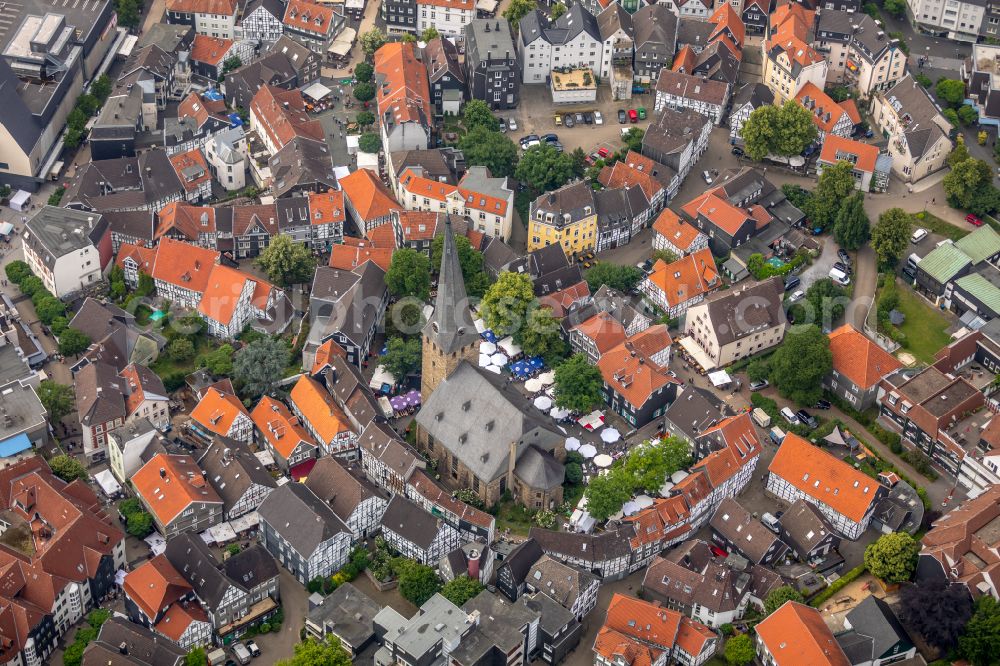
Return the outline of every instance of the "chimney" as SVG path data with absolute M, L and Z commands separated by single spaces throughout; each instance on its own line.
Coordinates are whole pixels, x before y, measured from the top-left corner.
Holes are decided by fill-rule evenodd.
M 161 467 L 159 470 L 159 474 L 161 478 L 166 478 L 166 469 Z

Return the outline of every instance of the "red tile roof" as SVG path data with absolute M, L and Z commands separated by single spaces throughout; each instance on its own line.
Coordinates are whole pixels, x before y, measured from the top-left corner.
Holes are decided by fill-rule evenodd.
M 829 333 L 830 349 L 833 356 L 833 369 L 864 390 L 872 388 L 885 376 L 903 367 L 902 363 L 848 323 Z
M 209 619 L 205 611 L 194 601 L 173 604 L 161 620 L 153 627 L 156 632 L 176 642 L 180 640 L 186 630 L 195 622 L 209 623 Z
M 852 466 L 795 434 L 788 433 L 771 462 L 768 470 L 816 501 L 824 504 L 853 521 L 860 522 L 876 500 L 880 486 L 878 482 Z
M 216 221 L 216 210 L 208 206 L 194 206 L 182 201 L 166 204 L 157 214 L 157 226 L 153 238 L 158 239 L 172 231 L 184 236 L 188 241 L 197 242 L 201 233 L 212 234 L 217 232 Z
M 145 562 L 125 576 L 123 587 L 126 594 L 143 612 L 147 618 L 154 620 L 162 609 L 194 590 L 183 576 L 175 570 L 163 553 Z
M 773 659 L 774 666 L 799 666 L 806 664 L 813 666 L 850 666 L 850 662 L 823 619 L 819 611 L 799 603 L 789 601 L 758 624 L 756 630 L 758 638 L 766 647 Z
M 315 380 L 308 376 L 302 375 L 289 393 L 289 399 L 306 422 L 308 422 L 325 444 L 331 443 L 339 434 L 352 430 L 346 416 L 326 389 Z
M 634 352 L 634 347 L 626 341 L 604 353 L 597 362 L 605 382 L 617 393 L 637 409 L 643 406 L 655 392 L 671 383 L 679 383 L 667 373 L 666 369 L 657 365 L 642 355 Z
M 116 258 L 116 265 L 123 268 L 126 259 L 132 259 L 138 266 L 140 271 L 148 275 L 152 275 L 157 250 L 127 243 L 123 243 Z
M 131 479 L 133 487 L 146 506 L 162 525 L 168 525 L 194 503 L 215 503 L 221 506 L 222 500 L 211 485 L 207 481 L 192 457 L 159 453 L 135 473 Z
M 170 12 L 185 13 L 212 14 L 232 16 L 236 13 L 238 3 L 234 0 L 166 0 L 166 11 Z
M 328 365 L 330 365 L 333 357 L 338 356 L 343 359 L 346 359 L 346 352 L 335 340 L 331 339 L 323 343 L 317 350 L 315 356 L 315 360 L 312 368 L 310 374 L 314 376 L 320 372 Z
M 428 126 L 432 123 L 433 115 L 430 102 L 430 92 L 426 69 L 418 58 L 415 44 L 403 42 L 392 42 L 382 46 L 374 55 L 374 66 L 376 75 L 383 84 L 378 88 L 377 105 L 382 124 L 386 122 L 385 117 L 391 118 L 388 122 L 394 125 L 410 122 L 416 122 Z
M 669 208 L 665 208 L 653 223 L 653 230 L 662 236 L 668 242 L 681 250 L 686 252 L 702 232 L 696 227 L 684 220 Z
M 373 172 L 367 169 L 357 169 L 348 176 L 338 180 L 345 197 L 362 221 L 369 221 L 388 216 L 391 211 L 402 209 L 391 193 Z
M 814 123 L 821 131 L 829 133 L 847 112 L 822 90 L 810 81 L 803 85 L 794 98 L 812 113 Z
M 230 39 L 211 37 L 201 34 L 196 34 L 193 41 L 191 48 L 190 56 L 193 61 L 205 63 L 217 67 L 223 62 L 235 42 Z
M 263 396 L 250 415 L 257 428 L 274 450 L 287 460 L 292 454 L 300 442 L 304 441 L 309 444 L 315 446 L 309 434 L 285 404 L 268 396 Z
M 399 220 L 404 241 L 409 242 L 425 240 L 432 240 L 436 232 L 438 217 L 438 213 L 418 211 L 399 211 Z
M 229 325 L 248 282 L 252 282 L 254 291 L 252 299 L 259 310 L 264 310 L 269 292 L 275 288 L 268 283 L 241 271 L 222 265 L 217 265 L 212 270 L 198 306 L 198 311 L 207 317 L 224 325 Z
M 600 655 L 609 663 L 617 664 L 622 663 L 632 666 L 650 666 L 659 661 L 665 651 L 645 645 L 630 637 L 604 625 L 599 631 L 592 650 Z
M 738 57 L 744 45 L 745 37 L 745 26 L 740 16 L 729 3 L 724 3 L 718 7 L 708 21 L 716 25 L 708 39 L 712 42 L 723 38 L 730 46 L 735 47 L 734 52 Z
M 599 354 L 604 354 L 620 344 L 627 338 L 624 327 L 614 316 L 607 312 L 601 312 L 574 327 L 577 331 L 594 342 Z
M 330 35 L 335 23 L 333 8 L 305 0 L 289 0 L 282 21 L 284 25 L 301 31 L 310 32 L 326 36 Z
M 640 652 L 643 646 L 669 651 L 678 646 L 696 658 L 710 643 L 708 636 L 715 636 L 704 624 L 685 618 L 680 612 L 615 592 L 608 606 L 606 620 L 602 630 L 605 634 L 602 650 L 631 650 L 642 659 L 647 658 Z M 627 646 L 628 642 L 633 642 L 639 650 Z M 685 619 L 690 623 L 688 627 L 681 629 Z M 599 648 L 595 642 L 595 652 Z
M 229 434 L 231 426 L 240 414 L 250 417 L 242 403 L 234 394 L 232 394 L 214 386 L 205 390 L 200 401 L 191 412 L 191 418 L 207 430 L 216 434 L 225 436 Z
M 576 284 L 561 290 L 546 295 L 539 298 L 539 302 L 541 306 L 551 308 L 553 316 L 559 318 L 564 317 L 574 304 L 589 298 L 591 294 L 589 287 L 586 281 L 581 281 Z
M 873 174 L 879 153 L 878 147 L 842 137 L 837 135 L 830 134 L 825 137 L 819 159 L 821 163 L 835 165 L 838 161 L 845 160 L 853 162 L 857 170 Z
M 733 205 L 728 201 L 722 188 L 716 188 L 705 192 L 683 206 L 682 211 L 692 219 L 697 219 L 699 215 L 707 219 L 731 235 L 736 235 L 742 227 L 751 217 L 745 210 Z
M 198 127 L 202 127 L 210 118 L 215 118 L 221 121 L 228 122 L 224 100 L 212 100 L 202 97 L 197 93 L 190 93 L 178 106 L 177 119 L 192 118 Z M 196 34 L 196 39 L 202 36 Z
M 310 224 L 315 225 L 320 225 L 334 223 L 343 223 L 346 218 L 344 203 L 344 192 L 337 190 L 330 190 L 326 192 L 318 193 L 310 192 L 308 195 Z
M 350 271 L 371 260 L 384 271 L 388 272 L 393 252 L 393 248 L 380 248 L 374 247 L 370 244 L 359 244 L 355 245 L 346 243 L 341 245 L 334 245 L 331 249 L 331 253 L 328 264 L 330 267 Z
M 263 132 L 278 149 L 282 148 L 298 136 L 321 141 L 325 141 L 325 134 L 322 126 L 318 120 L 310 119 L 305 108 L 305 102 L 299 90 L 286 90 L 269 85 L 263 85 L 254 96 L 251 102 L 252 119 L 259 123 L 259 131 Z
M 668 305 L 675 306 L 706 293 L 719 286 L 719 276 L 711 250 L 706 248 L 682 258 L 670 264 L 666 264 L 662 259 L 657 261 L 648 279 L 654 285 L 663 292 Z
M 151 276 L 156 280 L 160 280 L 179 287 L 199 293 L 204 292 L 209 280 L 209 276 L 219 259 L 219 252 L 163 237 L 158 243 Z
M 199 148 L 195 148 L 186 152 L 174 154 L 169 159 L 178 178 L 187 192 L 197 191 L 201 185 L 211 180 L 212 176 L 206 161 Z M 189 173 L 185 174 L 186 169 Z

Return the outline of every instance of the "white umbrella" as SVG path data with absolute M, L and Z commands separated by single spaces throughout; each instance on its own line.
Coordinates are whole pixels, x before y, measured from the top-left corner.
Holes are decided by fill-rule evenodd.
M 474 319 L 474 325 L 478 333 L 480 334 L 484 333 L 487 329 L 485 324 L 481 318 Z
M 640 495 L 635 498 L 635 503 L 641 508 L 647 508 L 653 506 L 654 502 L 652 498 L 647 495 Z
M 620 438 L 620 434 L 618 430 L 614 428 L 606 428 L 601 434 L 601 440 L 607 443 L 612 443 L 617 442 Z
M 493 364 L 499 367 L 502 367 L 506 365 L 508 361 L 507 357 L 503 354 L 498 352 L 491 356 L 491 360 Z
M 540 374 L 537 378 L 540 383 L 544 386 L 554 384 L 554 371 L 550 371 Z
M 496 344 L 488 341 L 483 340 L 480 345 L 480 353 L 483 354 L 493 355 L 497 350 Z
M 625 516 L 630 516 L 634 514 L 639 512 L 641 507 L 637 503 L 633 501 L 627 501 L 623 506 L 622 511 Z
M 543 392 L 550 397 L 554 398 L 555 396 L 555 391 L 554 387 L 549 387 Z
M 479 357 L 479 367 L 485 367 L 491 364 L 491 356 L 488 354 L 481 353 Z
M 547 410 L 552 407 L 552 403 L 551 399 L 546 396 L 538 396 L 534 401 L 535 407 L 541 410 Z
M 608 454 L 602 454 L 594 458 L 594 464 L 598 467 L 605 468 L 611 466 L 613 459 Z
M 541 383 L 536 378 L 532 378 L 525 382 L 525 389 L 530 393 L 534 393 L 540 391 L 543 387 Z
M 585 459 L 593 458 L 597 452 L 597 448 L 590 444 L 586 444 L 580 447 L 579 452 Z
M 581 449 L 581 444 L 580 440 L 574 437 L 568 437 L 565 442 L 565 447 L 567 451 L 575 451 Z
M 502 372 L 501 368 L 495 365 L 490 365 L 485 368 L 484 369 L 498 375 Z
M 570 414 L 570 410 L 558 407 L 553 407 L 550 412 L 550 416 L 554 419 L 558 420 L 564 418 Z

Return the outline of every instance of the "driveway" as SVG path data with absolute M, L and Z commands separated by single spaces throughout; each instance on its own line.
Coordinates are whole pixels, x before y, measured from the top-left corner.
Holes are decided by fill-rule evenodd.
M 877 268 L 875 251 L 867 244 L 854 255 L 854 273 L 853 277 L 854 289 L 851 302 L 845 313 L 846 322 L 851 324 L 859 330 L 863 330 L 864 322 L 874 297 L 877 286 Z

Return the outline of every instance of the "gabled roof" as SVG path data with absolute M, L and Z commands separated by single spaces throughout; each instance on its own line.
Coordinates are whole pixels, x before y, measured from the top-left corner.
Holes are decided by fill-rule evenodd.
M 213 267 L 198 306 L 198 312 L 213 320 L 228 326 L 236 312 L 237 305 L 241 300 L 241 296 L 249 281 L 253 285 L 252 305 L 263 311 L 266 307 L 270 292 L 275 289 L 272 285 L 247 273 L 222 265 Z
M 878 147 L 871 144 L 864 143 L 833 134 L 829 134 L 825 137 L 819 159 L 822 164 L 835 164 L 843 159 L 852 162 L 857 170 L 869 173 L 874 172 L 879 153 Z
M 209 281 L 209 276 L 219 259 L 218 252 L 165 237 L 159 241 L 151 274 L 153 278 L 187 290 L 203 293 Z
M 171 155 L 169 159 L 179 181 L 184 189 L 189 192 L 195 191 L 204 183 L 212 180 L 212 176 L 204 156 L 199 148 L 194 148 L 188 151 Z
M 670 347 L 672 341 L 663 324 L 651 327 L 621 343 L 601 356 L 597 364 L 607 385 L 637 409 L 642 407 L 653 395 L 671 383 L 680 383 L 667 373 L 667 369 L 653 361 L 653 355 Z M 643 344 L 645 340 L 654 341 L 658 344 Z
M 312 2 L 308 0 L 290 0 L 281 21 L 286 27 L 306 32 L 317 33 L 329 37 L 333 28 L 337 23 L 334 11 L 332 7 Z
M 251 414 L 252 420 L 267 442 L 283 457 L 288 459 L 301 442 L 315 448 L 315 444 L 306 430 L 285 404 L 268 396 L 263 396 L 258 403 Z M 320 355 L 317 351 L 317 361 Z M 331 340 L 332 345 L 337 345 Z
M 285 484 L 268 495 L 258 510 L 261 520 L 267 523 L 280 535 L 285 539 L 294 550 L 306 558 L 310 557 L 320 545 L 340 534 L 349 535 L 350 531 L 346 524 L 328 506 L 303 484 L 293 482 Z
M 242 402 L 232 393 L 214 386 L 207 389 L 199 402 L 191 412 L 191 418 L 207 430 L 216 434 L 224 436 L 228 435 L 231 427 L 240 414 L 250 418 Z
M 357 169 L 348 176 L 338 181 L 346 199 L 363 222 L 387 216 L 392 210 L 399 210 L 403 208 L 394 198 L 389 190 L 374 173 L 367 169 Z
M 1000 515 L 1000 486 L 993 486 L 980 495 L 957 506 L 933 523 L 932 529 L 923 536 L 921 555 L 937 560 L 949 581 L 966 585 L 972 595 L 977 598 L 983 593 L 983 583 L 994 590 L 1000 580 L 1000 557 L 997 553 L 1000 546 L 1000 535 L 996 529 Z
M 825 504 L 854 522 L 861 522 L 869 509 L 884 492 L 884 488 L 875 480 L 836 457 L 793 433 L 788 433 L 768 467 L 769 473 L 775 474 L 818 503 Z
M 657 261 L 648 279 L 650 283 L 663 292 L 667 303 L 671 306 L 678 305 L 698 296 L 706 293 L 719 286 L 719 276 L 711 250 L 705 248 L 667 265 L 662 259 Z
M 192 61 L 205 63 L 216 67 L 222 63 L 233 46 L 235 42 L 231 39 L 212 37 L 202 34 L 196 34 L 193 41 L 190 54 Z
M 830 133 L 844 115 L 849 115 L 845 109 L 838 104 L 821 89 L 809 80 L 796 94 L 795 99 L 812 114 L 813 121 L 819 130 Z
M 903 367 L 902 363 L 850 324 L 846 324 L 829 333 L 830 348 L 833 358 L 833 370 L 844 376 L 857 386 L 865 390 L 874 386 L 885 376 Z
M 429 84 L 425 67 L 419 60 L 415 44 L 403 42 L 390 42 L 381 47 L 374 55 L 374 64 L 377 95 L 376 99 L 381 124 L 387 127 L 408 122 L 415 122 L 428 127 L 433 121 L 433 113 L 431 108 Z
M 166 11 L 170 12 L 183 13 L 214 14 L 228 16 L 233 16 L 237 9 L 237 2 L 234 0 L 167 0 L 166 5 Z
M 250 111 L 260 124 L 259 130 L 267 134 L 273 144 L 280 150 L 295 138 L 299 137 L 321 141 L 325 141 L 325 134 L 322 126 L 318 120 L 309 118 L 305 108 L 304 98 L 298 90 L 286 90 L 270 85 L 263 85 L 252 98 Z
M 669 208 L 664 208 L 653 224 L 653 229 L 670 243 L 683 251 L 687 251 L 697 238 L 704 235 L 698 228 L 685 221 Z
M 162 609 L 177 601 L 192 591 L 191 586 L 173 567 L 163 553 L 145 562 L 125 576 L 123 586 L 125 593 L 143 612 L 148 619 L 155 620 Z
M 223 502 L 223 508 L 227 513 L 235 509 L 246 493 L 255 486 L 272 489 L 276 487 L 274 479 L 264 468 L 246 443 L 226 437 L 216 437 L 211 444 L 198 459 L 198 464 L 204 471 L 210 484 L 214 487 Z
M 193 503 L 213 503 L 222 504 L 222 500 L 205 478 L 192 457 L 167 454 L 157 454 L 134 474 L 131 480 L 136 493 L 142 498 L 145 504 L 162 525 L 168 525 Z
M 317 461 L 304 483 L 315 495 L 328 504 L 333 511 L 347 524 L 352 514 L 363 502 L 374 497 L 386 499 L 386 494 L 366 477 L 363 472 L 355 465 L 348 466 L 346 462 L 330 456 L 324 456 Z
M 308 376 L 304 375 L 299 378 L 289 394 L 289 399 L 298 412 L 302 414 L 303 419 L 316 431 L 325 444 L 333 441 L 337 435 L 350 430 L 350 425 L 346 416 L 337 404 L 333 397 L 320 383 Z
M 736 235 L 740 229 L 752 219 L 752 215 L 741 208 L 734 205 L 727 200 L 725 193 L 720 186 L 705 192 L 683 206 L 682 211 L 692 219 L 703 217 L 732 236 Z
M 756 628 L 758 639 L 771 655 L 774 666 L 798 666 L 805 664 L 820 666 L 850 666 L 851 662 L 847 658 L 824 621 L 819 611 L 794 601 L 789 601 L 758 624 Z

